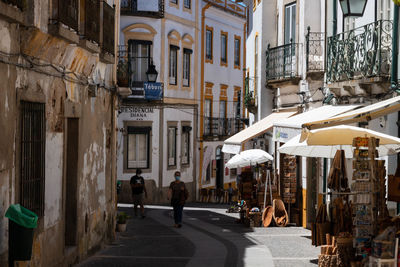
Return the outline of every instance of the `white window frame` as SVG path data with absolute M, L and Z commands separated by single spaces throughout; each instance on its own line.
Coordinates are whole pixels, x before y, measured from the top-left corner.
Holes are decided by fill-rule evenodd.
M 188 87 L 190 86 L 190 73 L 191 67 L 190 69 L 191 61 L 191 54 L 188 50 L 184 49 L 183 58 L 183 82 L 182 80 L 183 86 Z
M 171 45 L 170 47 L 169 62 L 169 84 L 173 85 L 177 85 L 177 81 L 178 57 L 178 52 L 179 48 L 175 46 Z
M 150 164 L 150 155 L 149 151 L 150 147 L 150 128 L 146 127 L 129 127 L 128 125 L 127 143 L 126 150 L 127 148 L 126 158 L 127 166 L 126 164 L 127 169 L 135 169 L 139 168 L 144 169 L 148 169 Z M 141 152 L 140 146 L 138 145 L 141 141 L 140 139 L 140 135 L 144 135 L 146 140 L 145 143 L 146 148 L 145 149 L 145 160 L 130 160 L 130 138 L 132 135 L 135 140 L 135 158 L 138 159 Z
M 296 41 L 296 17 L 297 19 L 296 9 L 297 7 L 296 2 L 288 4 L 285 7 L 284 30 L 284 43 L 286 44 L 290 44 L 291 42 L 295 43 Z M 288 31 L 288 35 L 287 37 L 287 33 Z
M 167 150 L 168 156 L 167 154 L 168 163 L 168 167 L 176 166 L 176 152 L 177 144 L 176 146 L 177 134 L 177 127 L 175 126 L 169 126 L 168 128 L 168 132 L 167 136 L 168 140 L 167 144 L 168 148 Z
M 191 9 L 191 0 L 184 0 L 184 7 L 187 9 Z
M 236 38 L 234 40 L 234 65 L 236 66 L 240 66 L 240 50 L 241 40 Z
M 220 37 L 221 45 L 221 59 L 220 57 L 221 63 L 226 64 L 228 59 L 227 56 L 227 46 L 228 38 L 226 34 L 221 34 L 221 39 Z
M 190 132 L 189 130 L 185 130 L 183 126 L 182 128 L 181 143 L 181 164 L 184 165 L 189 165 L 190 163 Z
M 208 29 L 206 31 L 206 59 L 211 60 L 213 59 L 213 31 Z

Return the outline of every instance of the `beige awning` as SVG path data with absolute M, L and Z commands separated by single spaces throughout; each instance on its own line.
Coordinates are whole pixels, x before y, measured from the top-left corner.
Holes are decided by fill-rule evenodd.
M 273 128 L 273 123 L 287 118 L 295 114 L 297 112 L 276 112 L 269 115 L 258 122 L 245 129 L 234 135 L 224 141 L 224 145 L 222 151 L 225 153 L 238 154 L 241 150 L 241 145 L 247 141 L 255 137 L 265 133 Z
M 345 124 L 349 124 L 364 121 L 369 121 L 383 116 L 400 110 L 400 96 L 392 98 L 382 101 L 357 109 L 339 115 L 334 117 L 323 120 L 306 123 L 302 125 L 303 128 L 316 129 Z

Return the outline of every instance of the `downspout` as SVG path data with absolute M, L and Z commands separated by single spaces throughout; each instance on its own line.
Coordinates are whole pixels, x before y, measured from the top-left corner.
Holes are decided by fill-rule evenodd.
M 398 38 L 399 30 L 398 32 L 399 12 L 399 6 L 395 4 L 394 5 L 394 15 L 393 22 L 392 43 L 392 59 L 391 80 L 391 89 L 397 91 L 395 92 L 399 93 L 399 91 L 397 87 L 398 69 Z M 397 215 L 400 211 L 400 203 L 397 203 Z M 397 156 L 397 164 L 399 164 L 400 155 L 398 153 Z M 400 137 L 400 127 L 398 123 L 398 137 Z M 399 122 L 400 114 L 400 110 L 398 113 L 398 119 L 397 119 Z
M 203 113 L 204 115 L 204 107 L 203 103 L 204 99 L 204 79 L 205 71 L 204 73 L 205 55 L 205 31 L 204 33 L 205 25 L 205 14 L 206 10 L 212 5 L 208 2 L 202 9 L 201 26 L 201 74 L 200 97 L 200 113 L 202 117 L 200 119 L 200 147 L 199 145 L 200 150 L 199 179 L 198 183 L 199 185 L 199 191 L 202 187 L 202 185 L 203 165 L 204 156 L 203 143 L 204 120 Z
M 333 0 L 333 35 L 334 37 L 337 33 L 337 0 Z

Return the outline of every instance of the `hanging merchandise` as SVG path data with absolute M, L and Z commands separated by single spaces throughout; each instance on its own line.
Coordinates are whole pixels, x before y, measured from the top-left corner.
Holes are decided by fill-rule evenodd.
M 328 217 L 327 208 L 325 204 L 321 204 L 319 207 L 316 217 L 316 223 L 312 225 L 312 244 L 316 246 L 326 245 L 327 244 L 326 235 L 331 233 L 331 224 Z
M 282 183 L 283 201 L 285 201 L 283 202 L 292 204 L 296 202 L 296 190 L 297 186 L 296 171 L 296 157 L 294 156 L 285 155 L 283 163 L 283 180 L 282 178 L 283 185 Z
M 343 188 L 345 191 L 348 187 L 348 179 L 346 169 L 345 158 L 345 154 L 344 150 L 338 150 L 335 155 L 334 157 L 332 166 L 329 173 L 328 180 L 328 188 L 334 190 L 341 192 Z

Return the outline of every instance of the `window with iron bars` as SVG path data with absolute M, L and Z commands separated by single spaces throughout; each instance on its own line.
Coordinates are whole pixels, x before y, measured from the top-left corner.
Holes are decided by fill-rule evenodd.
M 22 206 L 34 212 L 39 216 L 44 216 L 45 173 L 45 104 L 21 101 L 21 109 L 20 122 L 21 129 L 20 152 L 20 202 Z

